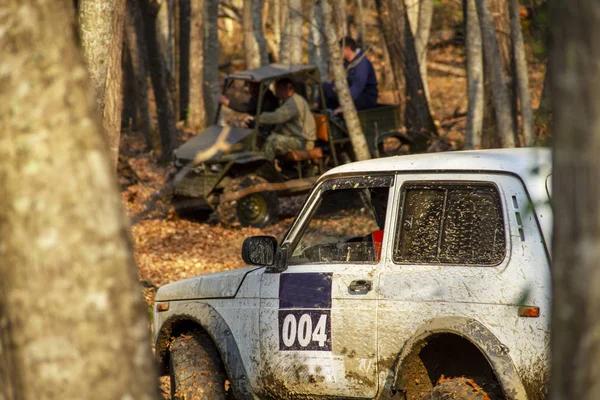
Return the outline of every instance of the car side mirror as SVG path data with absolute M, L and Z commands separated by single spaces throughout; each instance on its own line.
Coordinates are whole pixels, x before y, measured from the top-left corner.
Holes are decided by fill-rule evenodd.
M 272 266 L 275 261 L 275 257 L 277 250 L 278 243 L 276 238 L 272 236 L 252 236 L 245 239 L 242 248 L 242 258 L 244 262 L 250 265 L 265 266 Z

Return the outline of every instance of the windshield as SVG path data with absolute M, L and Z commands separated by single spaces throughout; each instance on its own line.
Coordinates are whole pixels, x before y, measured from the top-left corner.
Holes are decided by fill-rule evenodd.
M 323 262 L 334 263 L 352 262 L 363 263 L 373 263 L 379 261 L 388 200 L 392 177 L 372 177 L 366 178 L 346 179 L 324 184 L 321 189 L 317 205 L 299 237 L 295 242 L 290 260 L 290 264 L 317 263 Z

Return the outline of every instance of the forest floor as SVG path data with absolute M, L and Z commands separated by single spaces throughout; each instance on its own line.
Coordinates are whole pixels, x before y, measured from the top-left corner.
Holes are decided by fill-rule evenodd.
M 241 253 L 242 242 L 247 236 L 260 234 L 276 236 L 279 240 L 289 227 L 301 204 L 301 197 L 282 200 L 280 221 L 263 229 L 247 228 L 228 229 L 223 227 L 214 214 L 206 224 L 179 219 L 170 205 L 159 203 L 157 209 L 132 227 L 132 233 L 136 260 L 139 271 L 139 277 L 144 287 L 144 295 L 148 305 L 152 304 L 156 288 L 173 281 L 242 266 Z M 143 210 L 148 199 L 160 190 L 173 167 L 161 166 L 158 161 L 158 153 L 145 151 L 142 135 L 123 131 L 119 161 L 119 178 L 122 190 L 122 201 L 128 215 L 132 217 Z M 466 78 L 442 72 L 432 67 L 428 77 L 432 111 L 442 137 L 451 142 L 456 149 L 461 147 L 465 130 L 467 101 L 466 96 Z M 429 50 L 429 60 L 436 65 L 442 64 L 464 72 L 464 53 L 461 46 L 445 45 Z M 544 65 L 532 59 L 530 63 L 530 83 L 534 108 L 539 104 L 544 74 Z M 191 133 L 181 132 L 182 142 L 190 137 Z

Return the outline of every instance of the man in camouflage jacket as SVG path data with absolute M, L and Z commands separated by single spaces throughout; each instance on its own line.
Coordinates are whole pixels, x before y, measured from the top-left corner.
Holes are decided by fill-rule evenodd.
M 270 134 L 266 140 L 264 150 L 265 157 L 271 160 L 288 152 L 296 149 L 311 150 L 314 146 L 314 142 L 316 139 L 316 124 L 307 101 L 300 95 L 295 92 L 293 83 L 290 79 L 282 78 L 276 84 L 276 94 L 282 103 L 275 111 L 261 113 L 257 118 L 259 125 L 278 125 L 274 133 Z M 247 122 L 253 120 L 253 117 L 247 117 Z

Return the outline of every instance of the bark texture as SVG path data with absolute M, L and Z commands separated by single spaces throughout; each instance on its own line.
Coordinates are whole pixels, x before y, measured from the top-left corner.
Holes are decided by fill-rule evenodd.
M 477 0 L 464 0 L 464 10 L 466 30 L 467 81 L 468 103 L 468 108 L 466 132 L 465 145 L 465 149 L 475 149 L 482 148 L 482 135 L 484 112 L 484 82 L 485 78 L 484 71 L 481 31 L 475 1 Z
M 134 81 L 135 81 L 135 97 L 138 114 L 138 128 L 144 136 L 148 150 L 153 149 L 152 126 L 148 100 L 148 91 L 147 78 L 148 74 L 146 66 L 147 52 L 145 42 L 143 38 L 144 32 L 143 20 L 138 7 L 134 0 L 127 0 L 127 10 L 125 27 L 126 43 L 130 54 Z
M 84 63 L 74 37 L 73 3 L 66 0 L 1 0 L 0 5 L 0 46 L 3 50 L 0 71 L 0 185 L 2 193 L 0 212 L 0 258 L 0 383 L 0 398 L 7 399 L 154 399 L 158 398 L 157 377 L 151 353 L 147 314 L 141 295 L 126 220 L 123 212 L 112 162 Z
M 545 140 L 547 139 L 551 131 L 552 113 L 549 84 L 550 80 L 550 64 L 547 62 L 546 72 L 539 106 L 535 113 L 535 127 L 536 141 Z
M 404 35 L 404 19 L 399 16 L 404 15 L 402 2 L 393 0 L 377 0 L 376 3 L 380 21 L 380 25 L 389 56 L 391 71 L 394 77 L 393 81 L 398 91 L 399 103 L 401 108 L 400 113 L 401 120 L 404 125 L 408 122 L 405 120 L 406 108 L 406 89 L 404 59 L 404 45 L 403 41 Z
M 282 35 L 281 26 L 281 17 L 282 9 L 281 4 L 282 0 L 272 0 L 272 6 L 271 8 L 272 12 L 272 16 L 273 24 L 272 22 L 273 36 L 273 41 L 272 43 L 274 58 L 275 56 L 278 61 L 280 52 Z
M 364 8 L 363 0 L 357 0 L 356 5 L 359 22 L 359 38 L 358 42 L 363 49 L 367 49 L 365 48 L 367 41 L 366 35 L 365 12 Z
M 550 27 L 551 31 L 550 62 L 554 136 L 553 193 L 554 225 L 552 278 L 553 286 L 552 332 L 551 345 L 553 366 L 550 382 L 550 400 L 594 400 L 600 398 L 600 305 L 600 270 L 597 265 L 600 254 L 600 184 L 600 112 L 600 28 L 600 3 L 595 0 L 579 0 L 573 1 L 551 0 L 550 5 Z
M 327 80 L 329 71 L 328 66 L 328 60 L 326 44 L 322 29 L 323 29 L 323 18 L 321 6 L 319 0 L 312 3 L 310 19 L 310 35 L 311 39 L 309 43 L 309 63 L 317 66 L 320 72 L 321 78 L 323 80 Z
M 347 10 L 347 0 L 337 0 L 333 9 L 332 19 L 334 26 L 335 31 L 338 35 L 338 39 L 348 36 L 348 18 L 346 10 Z
M 178 64 L 178 84 L 177 88 L 179 96 L 179 111 L 176 115 L 179 121 L 187 120 L 187 115 L 189 108 L 190 86 L 190 58 L 191 4 L 191 0 L 178 0 L 178 44 L 177 48 L 178 52 L 177 56 Z
M 367 142 L 363 133 L 353 101 L 347 84 L 346 75 L 338 42 L 332 22 L 332 8 L 330 2 L 333 3 L 334 7 L 339 7 L 341 3 L 336 3 L 335 0 L 321 0 L 321 6 L 323 14 L 323 26 L 327 40 L 330 57 L 330 65 L 336 88 L 340 104 L 342 108 L 344 118 L 352 146 L 355 154 L 356 160 L 365 160 L 371 158 Z
M 177 145 L 177 139 L 175 127 L 175 116 L 169 92 L 167 86 L 167 75 L 166 66 L 158 44 L 156 32 L 156 19 L 157 10 L 154 9 L 149 0 L 140 0 L 139 3 L 144 22 L 144 28 L 145 40 L 147 45 L 150 74 L 156 103 L 160 137 L 161 139 L 161 161 L 166 162 L 171 160 L 173 152 Z
M 79 0 L 79 31 L 85 60 L 95 90 L 97 106 L 101 113 L 104 127 L 113 158 L 115 170 L 118 158 L 121 122 L 121 114 L 123 93 L 122 70 L 121 62 L 122 58 L 123 35 L 125 11 L 125 0 Z
M 189 91 L 190 95 L 189 100 L 189 106 L 187 116 L 187 126 L 198 131 L 206 127 L 206 117 L 204 97 L 204 24 L 203 20 L 204 10 L 204 0 L 191 0 L 190 48 Z
M 404 106 L 405 114 L 405 122 L 408 129 L 419 134 L 419 138 L 423 141 L 423 146 L 419 145 L 420 150 L 425 150 L 424 146 L 427 139 L 433 136 L 437 136 L 437 130 L 433 121 L 422 81 L 413 37 L 408 18 L 403 1 L 399 0 L 377 0 L 377 5 L 385 38 L 389 51 L 396 80 L 403 83 L 398 87 L 405 88 Z
M 522 120 L 522 130 L 524 145 L 529 146 L 533 144 L 534 138 L 534 119 L 529 88 L 529 81 L 527 64 L 521 27 L 521 21 L 519 13 L 519 0 L 510 0 L 511 35 L 514 53 L 515 69 L 514 79 L 516 79 Z
M 499 138 L 501 147 L 515 147 L 515 129 L 512 112 L 512 105 L 511 98 L 504 73 L 502 69 L 503 64 L 499 49 L 493 17 L 490 9 L 488 0 L 476 0 L 476 4 L 482 33 L 485 65 L 489 73 L 492 89 L 492 98 L 495 114 Z
M 205 5 L 206 9 L 204 22 L 205 26 L 204 61 L 204 96 L 206 111 L 206 120 L 209 125 L 214 123 L 217 114 L 218 106 L 217 97 L 220 91 L 219 82 L 219 72 L 218 68 L 220 48 L 218 34 L 218 18 L 219 0 L 205 0 Z
M 243 2 L 242 13 L 242 19 L 244 52 L 246 67 L 248 69 L 253 69 L 259 67 L 261 63 L 261 61 L 258 44 L 254 34 L 253 23 L 253 4 L 259 0 L 247 0 Z
M 253 35 L 255 38 L 258 48 L 259 58 L 260 62 L 259 65 L 267 65 L 269 62 L 267 47 L 267 44 L 264 33 L 263 14 L 263 6 L 265 5 L 264 0 L 252 0 L 252 17 Z M 265 7 L 265 11 L 269 11 L 267 7 Z
M 279 58 L 281 63 L 286 64 L 302 64 L 302 58 L 302 0 L 289 0 L 287 6 L 287 17 L 284 26 L 283 36 L 281 41 L 280 56 Z
M 411 32 L 414 39 L 414 44 L 425 95 L 429 101 L 429 92 L 427 80 L 427 46 L 429 38 L 434 9 L 434 0 L 404 0 L 407 16 L 410 23 Z

